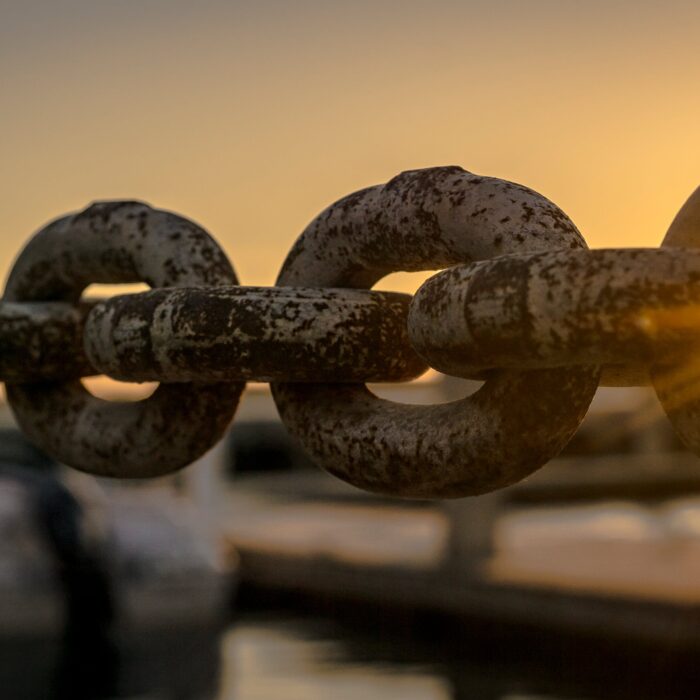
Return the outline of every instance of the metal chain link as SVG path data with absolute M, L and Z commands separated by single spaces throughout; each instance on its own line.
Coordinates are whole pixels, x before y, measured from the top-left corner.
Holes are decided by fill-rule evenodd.
M 104 202 L 50 223 L 32 238 L 13 267 L 0 308 L 0 379 L 6 383 L 8 401 L 21 428 L 37 445 L 62 462 L 93 474 L 145 478 L 168 473 L 194 461 L 218 441 L 232 419 L 246 380 L 269 381 L 281 418 L 317 463 L 335 475 L 365 490 L 406 497 L 456 497 L 490 492 L 520 480 L 556 456 L 576 431 L 599 384 L 620 386 L 652 384 L 684 444 L 700 455 L 700 367 L 694 357 L 700 338 L 700 249 L 700 188 L 677 215 L 660 249 L 589 250 L 572 221 L 548 199 L 522 186 L 495 178 L 477 176 L 455 166 L 405 172 L 385 184 L 361 190 L 332 204 L 305 229 L 287 257 L 275 287 L 240 287 L 225 254 L 207 233 L 191 221 L 137 202 Z M 377 398 L 363 382 L 400 382 L 416 377 L 430 366 L 452 375 L 485 380 L 476 394 L 441 406 L 408 406 Z M 147 400 L 124 403 L 103 401 L 89 394 L 78 378 L 100 373 L 126 382 L 159 381 L 161 386 Z M 413 296 L 367 289 L 389 272 L 442 269 Z M 153 291 L 82 302 L 81 293 L 90 283 L 146 282 Z
M 78 380 L 69 378 L 33 383 L 6 383 L 7 398 L 19 426 L 32 441 L 60 462 L 95 474 L 125 477 L 146 477 L 162 475 L 193 462 L 221 438 L 235 412 L 244 384 L 219 383 L 161 384 L 152 396 L 140 402 L 110 402 L 94 397 Z M 145 282 L 153 287 L 228 286 L 237 284 L 236 276 L 225 254 L 203 229 L 184 218 L 132 201 L 94 204 L 84 211 L 55 220 L 37 233 L 21 253 L 10 274 L 3 299 L 11 302 L 58 301 L 77 303 L 85 287 L 92 283 Z

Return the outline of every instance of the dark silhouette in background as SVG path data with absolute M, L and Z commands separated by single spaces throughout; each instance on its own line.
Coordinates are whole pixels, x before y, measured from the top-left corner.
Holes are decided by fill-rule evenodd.
M 49 458 L 25 441 L 15 430 L 1 430 L 0 435 L 0 474 L 22 483 L 31 494 L 35 521 L 54 563 L 56 578 L 63 594 L 65 621 L 61 648 L 50 694 L 51 698 L 76 700 L 114 696 L 116 692 L 118 662 L 117 649 L 111 637 L 114 618 L 114 596 L 106 564 L 88 541 L 83 523 L 83 513 L 80 504 L 69 490 L 56 476 L 57 465 Z

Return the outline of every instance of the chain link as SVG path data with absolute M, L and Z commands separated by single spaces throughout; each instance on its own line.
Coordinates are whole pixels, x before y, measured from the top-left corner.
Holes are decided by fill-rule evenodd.
M 576 431 L 598 386 L 599 368 L 569 367 L 549 370 L 503 372 L 488 378 L 478 392 L 459 401 L 439 406 L 409 406 L 378 399 L 363 386 L 272 384 L 273 395 L 284 424 L 308 450 L 316 462 L 335 475 L 365 490 L 408 497 L 454 497 L 488 492 L 520 480 L 559 453 Z M 277 284 L 365 287 L 396 270 L 429 270 L 512 253 L 529 253 L 537 250 L 586 248 L 584 240 L 570 219 L 549 200 L 524 187 L 493 178 L 479 177 L 454 166 L 405 172 L 383 185 L 375 186 L 343 198 L 321 213 L 303 232 L 284 263 Z
M 652 385 L 684 444 L 700 455 L 700 366 L 694 355 L 700 341 L 700 249 L 700 189 L 677 215 L 660 249 L 589 250 L 572 221 L 548 199 L 518 184 L 468 173 L 457 166 L 405 172 L 385 184 L 354 192 L 327 208 L 302 233 L 284 263 L 275 288 L 240 287 L 225 254 L 203 229 L 187 219 L 135 202 L 104 202 L 50 223 L 30 240 L 11 272 L 0 309 L 0 378 L 6 383 L 8 401 L 24 433 L 59 461 L 95 474 L 125 477 L 157 477 L 191 463 L 220 439 L 233 416 L 246 380 L 269 381 L 281 418 L 318 464 L 362 489 L 403 497 L 457 497 L 488 492 L 518 481 L 557 455 L 578 428 L 598 385 Z M 429 366 L 454 375 L 485 380 L 480 390 L 461 400 L 438 406 L 408 406 L 376 398 L 363 382 L 404 381 L 417 376 Z M 102 373 L 122 381 L 161 381 L 154 395 L 142 401 L 125 403 L 101 401 L 85 390 L 78 378 Z M 413 296 L 367 289 L 389 272 L 442 269 Z M 82 290 L 91 283 L 146 282 L 152 291 L 82 302 Z
M 411 296 L 404 294 L 358 290 L 246 287 L 190 288 L 162 289 L 140 294 L 119 296 L 98 304 L 88 315 L 85 327 L 85 350 L 91 364 L 102 373 L 119 380 L 135 381 L 187 382 L 194 381 L 220 382 L 247 380 L 264 381 L 285 380 L 297 382 L 324 381 L 403 381 L 418 377 L 428 367 L 412 349 L 408 340 L 406 320 Z
M 475 378 L 492 369 L 529 369 L 598 364 L 619 368 L 618 375 L 604 383 L 615 385 L 650 384 L 648 370 L 652 365 L 678 362 L 689 346 L 700 343 L 700 252 L 684 249 L 629 249 L 570 250 L 500 257 L 466 266 L 456 266 L 432 277 L 415 294 L 408 323 L 412 344 L 431 366 L 446 373 Z
M 57 460 L 81 470 L 101 475 L 125 477 L 155 477 L 188 465 L 220 440 L 235 412 L 244 384 L 225 383 L 161 384 L 152 396 L 140 402 L 109 402 L 91 395 L 77 379 L 59 379 L 39 382 L 6 384 L 7 399 L 21 429 L 32 441 Z M 85 287 L 92 283 L 145 282 L 153 287 L 228 286 L 238 283 L 234 272 L 223 251 L 203 229 L 187 219 L 135 202 L 96 203 L 84 211 L 58 219 L 39 231 L 22 251 L 9 276 L 3 299 L 10 302 L 59 301 L 77 303 Z

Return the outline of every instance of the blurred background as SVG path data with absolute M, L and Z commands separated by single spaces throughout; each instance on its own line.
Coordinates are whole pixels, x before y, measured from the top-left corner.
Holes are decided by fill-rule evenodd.
M 284 432 L 265 386 L 253 384 L 245 395 L 231 433 L 217 449 L 177 477 L 142 485 L 93 479 L 56 466 L 21 439 L 4 404 L 0 437 L 0 681 L 4 697 L 342 698 L 462 699 L 696 697 L 700 577 L 700 473 L 697 459 L 682 450 L 648 389 L 600 389 L 588 418 L 563 457 L 520 485 L 491 497 L 443 503 L 389 501 L 353 490 L 318 471 Z M 50 220 L 99 199 L 139 199 L 192 218 L 211 232 L 227 251 L 243 285 L 271 285 L 294 239 L 318 212 L 346 193 L 390 179 L 402 170 L 449 164 L 519 182 L 546 195 L 571 215 L 591 247 L 657 246 L 681 204 L 700 182 L 699 4 L 691 2 L 531 0 L 368 2 L 107 0 L 0 0 L 0 207 L 3 213 L 0 265 L 4 277 L 30 235 Z M 410 403 L 441 403 L 474 390 L 468 382 L 431 373 L 410 385 L 376 389 L 381 395 Z M 97 379 L 87 383 L 99 396 L 137 398 L 148 391 Z M 390 275 L 377 287 L 412 293 L 428 272 Z

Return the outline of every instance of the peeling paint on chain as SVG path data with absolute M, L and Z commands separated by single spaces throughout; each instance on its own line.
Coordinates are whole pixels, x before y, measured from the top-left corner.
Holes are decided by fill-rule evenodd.
M 362 290 L 251 287 L 210 288 L 161 289 L 139 294 L 118 296 L 101 303 L 90 313 L 85 330 L 86 352 L 95 368 L 114 378 L 132 381 L 216 381 L 249 380 L 262 381 L 285 380 L 297 382 L 322 381 L 404 381 L 420 375 L 428 367 L 413 350 L 408 339 L 406 321 L 410 295 Z
M 22 430 L 39 446 L 61 462 L 93 474 L 123 477 L 149 477 L 164 474 L 191 463 L 219 440 L 234 415 L 244 384 L 201 384 L 161 385 L 150 398 L 135 403 L 108 402 L 92 396 L 77 380 L 7 385 L 8 401 Z M 216 286 L 237 284 L 235 274 L 223 251 L 202 228 L 182 217 L 133 201 L 95 203 L 81 212 L 54 221 L 37 233 L 23 250 L 11 272 L 4 295 L 6 302 L 53 301 L 77 302 L 84 288 L 91 283 L 120 283 L 144 281 L 152 286 Z
M 373 396 L 363 385 L 273 384 L 272 389 L 282 420 L 318 463 L 334 475 L 366 490 L 406 497 L 456 497 L 484 493 L 518 481 L 556 455 L 574 434 L 595 392 L 601 372 L 597 366 L 562 369 L 496 372 L 475 395 L 450 404 L 425 407 L 399 405 Z M 395 271 L 430 270 L 513 253 L 586 248 L 583 238 L 565 214 L 541 195 L 514 183 L 473 175 L 456 166 L 404 172 L 386 184 L 372 187 L 343 198 L 321 213 L 299 237 L 283 266 L 277 285 L 369 287 L 384 275 Z

